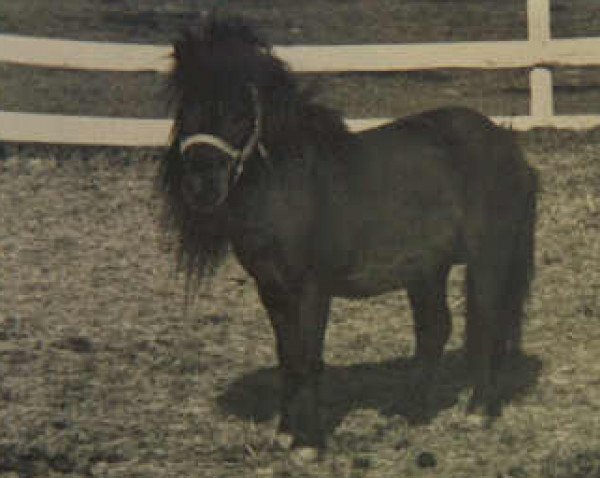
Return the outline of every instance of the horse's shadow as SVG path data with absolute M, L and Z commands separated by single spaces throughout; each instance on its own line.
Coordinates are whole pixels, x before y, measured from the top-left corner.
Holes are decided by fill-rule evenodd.
M 410 358 L 401 358 L 380 362 L 364 363 L 346 366 L 326 366 L 324 371 L 322 396 L 326 432 L 328 436 L 351 411 L 359 409 L 373 409 L 385 416 L 404 416 L 409 423 L 427 423 L 442 411 L 457 404 L 461 392 L 469 386 L 463 354 L 459 351 L 451 351 L 445 354 L 433 391 L 427 416 L 423 415 L 422 407 L 415 393 L 419 377 L 419 370 Z M 272 419 L 278 412 L 280 392 L 279 374 L 276 367 L 260 369 L 247 374 L 232 382 L 218 400 L 219 406 L 226 412 L 248 420 L 263 422 Z M 542 367 L 540 359 L 534 356 L 518 355 L 510 359 L 501 377 L 503 401 L 507 402 L 523 394 L 535 385 Z

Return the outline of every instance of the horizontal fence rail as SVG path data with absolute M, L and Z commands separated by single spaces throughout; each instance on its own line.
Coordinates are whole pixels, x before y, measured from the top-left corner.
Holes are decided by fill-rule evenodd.
M 278 46 L 274 48 L 276 54 L 291 65 L 292 70 L 300 73 L 369 72 L 417 70 L 452 68 L 531 68 L 530 81 L 531 99 L 529 116 L 497 117 L 494 121 L 518 130 L 525 130 L 537 127 L 584 129 L 600 126 L 600 115 L 554 115 L 551 66 L 600 66 L 600 38 L 550 39 L 550 15 L 549 0 L 528 0 L 528 40 L 463 42 L 395 45 L 389 44 L 323 46 Z M 171 46 L 109 43 L 25 37 L 17 35 L 0 34 L 0 62 L 31 66 L 72 69 L 119 71 L 147 71 L 166 72 L 171 66 Z M 135 146 L 159 146 L 167 143 L 171 121 L 166 119 L 146 119 L 59 115 L 0 111 L 0 138 L 6 141 Z M 377 118 L 346 120 L 352 130 L 360 130 L 381 124 L 388 120 Z
M 150 147 L 163 146 L 167 145 L 172 121 L 167 119 L 150 119 L 80 116 L 13 112 L 0 112 L 0 137 L 14 142 L 32 142 L 113 146 Z M 497 123 L 518 130 L 528 130 L 536 127 L 582 129 L 589 129 L 599 124 L 599 117 L 592 115 L 562 115 L 543 118 L 537 118 L 529 116 L 508 116 L 491 118 Z M 347 119 L 346 123 L 352 131 L 359 131 L 377 126 L 392 120 L 391 118 L 368 118 L 364 119 Z
M 292 70 L 301 73 L 367 72 L 418 70 L 444 68 L 517 68 L 541 65 L 582 66 L 591 65 L 600 65 L 600 38 L 579 38 L 575 39 L 552 39 L 535 46 L 531 41 L 491 41 L 414 44 L 398 44 L 287 46 L 274 47 L 274 53 L 290 64 Z M 15 35 L 0 34 L 0 61 L 15 64 L 57 68 L 115 71 L 148 71 L 167 72 L 171 65 L 171 48 L 167 46 L 96 42 L 27 37 Z

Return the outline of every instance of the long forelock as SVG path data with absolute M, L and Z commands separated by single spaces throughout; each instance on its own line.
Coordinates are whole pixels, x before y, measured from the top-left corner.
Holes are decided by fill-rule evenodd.
M 276 130 L 274 136 L 283 146 L 296 143 L 300 149 L 308 136 L 332 151 L 340 151 L 351 136 L 339 112 L 320 105 L 315 101 L 316 91 L 303 89 L 284 62 L 272 54 L 270 45 L 241 20 L 218 20 L 213 18 L 209 20 L 205 28 L 199 33 L 186 32 L 175 46 L 175 63 L 170 80 L 172 104 L 176 104 L 175 129 L 180 121 L 180 113 L 193 102 L 216 97 L 231 98 L 235 102 L 235 96 L 245 91 L 248 83 L 252 83 L 265 93 L 265 101 L 270 110 L 270 123 Z
M 270 45 L 251 27 L 238 18 L 222 20 L 211 17 L 200 32 L 187 31 L 175 42 L 174 63 L 169 82 L 170 88 L 175 99 L 183 97 L 200 90 L 206 90 L 208 86 L 219 86 L 223 84 L 223 79 L 245 83 L 256 80 L 264 73 L 266 61 L 272 57 Z

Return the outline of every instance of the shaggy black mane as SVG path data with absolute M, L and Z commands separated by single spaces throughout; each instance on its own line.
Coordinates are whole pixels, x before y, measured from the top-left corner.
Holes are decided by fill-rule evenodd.
M 185 109 L 211 104 L 217 98 L 233 105 L 248 102 L 248 84 L 258 88 L 264 116 L 262 141 L 268 149 L 273 162 L 302 157 L 308 144 L 320 151 L 319 158 L 343 158 L 352 138 L 339 113 L 316 103 L 314 88 L 301 88 L 285 63 L 274 55 L 271 46 L 252 28 L 239 18 L 221 20 L 212 16 L 200 32 L 186 31 L 174 45 L 174 65 L 168 81 L 175 118 L 170 147 L 161 164 L 158 179 L 158 187 L 165 195 L 164 227 L 174 229 L 178 236 L 178 265 L 186 271 L 188 279 L 193 276 L 200 278 L 210 274 L 222 260 L 228 250 L 227 205 L 206 213 L 190 210 L 185 204 L 181 195 L 180 182 L 182 175 L 178 138 Z
M 200 32 L 186 31 L 174 46 L 174 66 L 169 79 L 171 102 L 175 107 L 175 135 L 180 124 L 182 112 L 192 103 L 213 98 L 229 98 L 232 103 L 239 103 L 247 93 L 247 86 L 251 84 L 257 87 L 261 93 L 261 100 L 264 104 L 267 140 L 273 149 L 286 145 L 296 151 L 295 145 L 305 146 L 307 141 L 319 143 L 330 155 L 352 139 L 341 114 L 316 102 L 317 90 L 313 85 L 302 88 L 285 63 L 273 54 L 271 45 L 254 29 L 238 17 L 222 20 L 212 16 Z M 286 157 L 288 152 L 283 150 L 281 156 Z

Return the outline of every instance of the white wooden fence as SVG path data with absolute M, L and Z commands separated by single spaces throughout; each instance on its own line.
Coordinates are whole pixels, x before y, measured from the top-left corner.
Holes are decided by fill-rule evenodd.
M 549 0 L 528 0 L 528 40 L 519 41 L 467 42 L 401 45 L 391 44 L 324 46 L 298 46 L 276 47 L 275 52 L 291 65 L 296 72 L 401 71 L 446 68 L 531 68 L 530 81 L 530 116 L 494 117 L 497 122 L 522 130 L 538 127 L 582 129 L 600 126 L 600 115 L 555 115 L 553 109 L 552 76 L 547 66 L 600 66 L 600 38 L 552 39 L 550 33 L 550 15 Z M 74 116 L 0 111 L 0 139 L 8 141 L 131 146 L 160 146 L 166 143 L 172 121 L 165 119 L 150 119 Z M 116 71 L 167 71 L 170 66 L 170 47 L 162 46 L 72 41 L 0 34 L 0 62 L 45 67 Z M 356 131 L 388 121 L 382 118 L 348 120 L 350 127 Z

